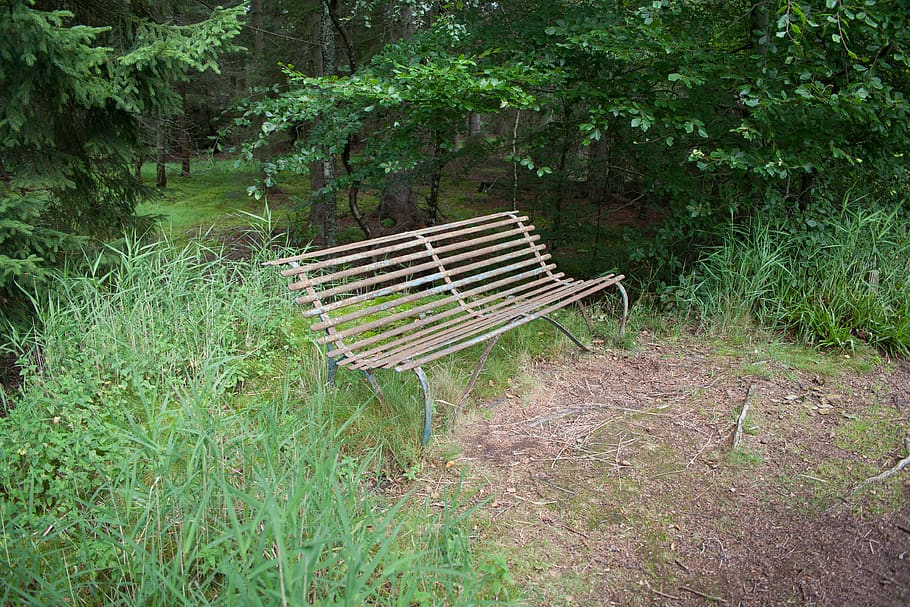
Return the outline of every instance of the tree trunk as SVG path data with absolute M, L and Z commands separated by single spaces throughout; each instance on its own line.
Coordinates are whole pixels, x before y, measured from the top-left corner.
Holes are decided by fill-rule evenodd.
M 334 191 L 328 194 L 315 195 L 318 191 L 332 186 L 335 179 L 335 162 L 333 158 L 328 158 L 322 161 L 315 162 L 311 168 L 311 190 L 314 194 L 310 214 L 310 225 L 316 228 L 326 246 L 335 246 L 337 239 L 337 199 Z M 314 58 L 316 77 L 336 74 L 335 33 L 331 18 L 329 0 L 321 0 L 322 11 L 319 26 L 319 50 Z
M 430 225 L 435 225 L 438 221 L 440 215 L 439 208 L 439 196 L 442 168 L 442 163 L 440 159 L 442 152 L 441 134 L 438 131 L 434 131 L 433 162 L 433 172 L 430 178 L 430 192 L 426 200 L 427 204 L 428 215 L 427 220 Z
M 156 126 L 156 144 L 155 148 L 156 166 L 156 186 L 159 188 L 166 188 L 167 184 L 167 177 L 165 161 L 165 123 L 162 117 L 159 115 Z
M 769 28 L 769 9 L 767 0 L 759 0 L 752 8 L 750 14 L 750 23 L 751 27 L 750 35 L 753 36 L 755 53 L 764 58 L 767 54 L 770 41 L 769 38 L 770 33 Z M 755 38 L 756 32 L 760 34 Z
M 181 160 L 181 176 L 189 176 L 191 172 L 191 149 L 188 123 L 186 119 L 186 84 L 182 83 L 180 88 L 181 96 L 181 112 L 177 118 L 177 131 L 178 142 L 177 147 L 179 156 Z
M 415 228 L 421 221 L 421 213 L 417 206 L 410 181 L 410 176 L 404 172 L 390 173 L 386 178 L 380 198 L 379 214 L 381 219 L 392 222 L 391 231 L 396 232 L 404 231 Z
M 411 182 L 411 175 L 403 171 L 398 171 L 386 175 L 383 185 L 380 199 L 379 214 L 380 220 L 386 223 L 391 221 L 393 225 L 393 231 L 398 232 L 417 227 L 422 218 L 414 197 Z M 413 13 L 409 5 L 403 4 L 398 18 L 393 21 L 391 29 L 392 43 L 413 35 L 416 29 L 416 25 Z
M 358 206 L 358 199 L 360 183 L 354 175 L 352 167 L 350 163 L 350 154 L 353 143 L 352 136 L 348 136 L 346 143 L 341 155 L 341 159 L 346 173 L 351 180 L 348 193 L 349 208 L 355 220 L 367 238 L 372 238 L 373 234 L 370 228 Z
M 467 119 L 468 137 L 473 137 L 482 134 L 482 127 L 481 118 L 480 114 L 470 112 Z
M 167 178 L 166 165 L 162 160 L 158 160 L 156 164 L 156 187 L 161 188 L 167 188 Z
M 263 27 L 263 4 L 262 0 L 251 0 L 250 7 L 250 15 L 252 23 L 253 47 L 253 58 L 257 68 L 262 58 L 264 48 Z
M 134 178 L 138 184 L 142 184 L 143 180 L 142 174 L 143 156 L 140 154 L 135 157 L 134 164 Z

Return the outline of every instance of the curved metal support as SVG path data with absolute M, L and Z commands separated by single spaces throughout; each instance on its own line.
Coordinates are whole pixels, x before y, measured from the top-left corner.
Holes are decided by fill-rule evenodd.
M 580 348 L 588 352 L 592 352 L 591 348 L 590 348 L 584 344 L 577 338 L 564 326 L 558 322 L 547 316 L 541 316 L 538 318 L 548 321 L 563 333 L 574 343 Z
M 363 374 L 364 374 L 369 384 L 376 395 L 379 401 L 384 404 L 384 395 L 382 390 L 375 376 L 372 372 L 367 370 L 363 370 Z
M 328 372 L 327 385 L 331 385 L 334 383 L 337 370 L 338 366 L 338 359 L 333 357 L 328 357 Z
M 425 446 L 428 442 L 430 437 L 432 425 L 432 414 L 433 402 L 428 382 L 425 374 L 421 367 L 417 366 L 414 370 L 418 378 L 424 393 L 424 427 L 420 445 Z
M 624 337 L 629 311 L 629 302 L 626 290 L 620 282 L 616 282 L 615 284 L 620 291 L 623 303 L 623 313 L 619 329 L 619 338 Z
M 492 338 L 488 343 L 485 349 L 477 363 L 464 392 L 457 404 L 453 412 L 452 417 L 453 422 L 460 411 L 474 387 L 481 371 L 485 365 L 487 359 L 501 336 L 501 334 Z

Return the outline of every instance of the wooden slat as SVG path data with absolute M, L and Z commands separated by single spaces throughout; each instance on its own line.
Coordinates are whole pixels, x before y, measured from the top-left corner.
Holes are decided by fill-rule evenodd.
M 317 323 L 311 326 L 316 331 L 347 322 L 406 303 L 422 298 L 436 295 L 464 285 L 482 281 L 522 267 L 539 263 L 537 258 L 530 258 L 504 266 L 496 267 L 491 270 L 477 274 L 473 274 L 448 284 L 443 284 L 393 300 L 358 310 L 335 319 L 329 323 Z M 340 301 L 322 305 L 322 309 L 328 312 L 376 298 L 391 295 L 413 287 L 424 285 L 441 277 L 440 273 L 408 281 L 361 295 L 350 297 Z M 464 273 L 476 267 L 485 267 L 489 264 L 485 261 L 463 266 L 458 269 L 457 273 Z M 519 251 L 496 257 L 496 261 L 505 261 L 528 253 L 528 251 Z M 542 257 L 548 260 L 548 254 Z M 309 311 L 304 315 L 313 315 Z M 457 272 L 452 270 L 451 275 Z
M 514 248 L 528 246 L 524 240 L 514 240 L 478 249 L 472 250 L 439 260 L 433 260 L 394 271 L 354 281 L 346 282 L 340 285 L 322 290 L 318 295 L 319 299 L 324 300 L 343 293 L 360 291 L 365 288 L 391 281 L 407 276 L 436 268 L 438 272 L 415 280 L 414 284 L 405 287 L 406 283 L 402 283 L 401 290 L 437 279 L 459 273 L 454 269 L 446 272 L 446 268 L 449 264 Z M 478 264 L 472 264 L 477 268 L 496 263 L 501 260 L 502 256 L 484 260 Z M 301 304 L 311 303 L 314 299 L 309 296 L 302 296 L 296 300 Z M 512 257 L 533 252 L 534 248 L 528 247 Z M 291 285 L 293 291 L 314 284 L 301 282 L 296 289 Z M 372 293 L 363 293 L 357 297 L 373 298 Z M 431 257 L 431 252 L 425 249 L 423 257 Z M 537 250 L 544 248 L 542 244 Z M 336 308 L 345 306 L 339 304 Z
M 359 359 L 363 360 L 378 356 L 389 356 L 410 346 L 412 342 L 431 339 L 440 334 L 455 335 L 450 332 L 461 326 L 473 326 L 478 321 L 487 322 L 495 317 L 503 309 L 514 305 L 518 302 L 539 296 L 551 290 L 552 281 L 548 276 L 532 282 L 523 284 L 503 292 L 491 294 L 481 300 L 477 300 L 472 304 L 492 304 L 479 309 L 479 316 L 471 317 L 463 315 L 452 317 L 462 311 L 456 308 L 451 309 L 441 314 L 416 322 L 404 327 L 400 327 L 360 341 L 348 344 L 343 348 L 339 349 L 339 353 L 356 352 Z M 403 336 L 390 342 L 386 341 L 375 348 L 367 350 L 365 346 L 393 338 L 403 333 Z
M 434 241 L 469 234 L 526 221 L 528 217 L 506 212 L 463 221 L 407 232 L 309 252 L 295 256 L 267 262 L 263 265 L 280 265 L 310 259 L 335 255 L 368 247 L 368 250 L 309 264 L 283 270 L 282 275 L 289 276 L 299 273 L 346 263 L 373 256 L 380 252 L 393 252 L 411 247 L 418 242 L 416 235 L 422 235 Z M 451 231 L 452 227 L 471 225 L 474 227 Z M 388 242 L 402 241 L 394 245 L 382 246 Z M 492 221 L 503 217 L 510 217 L 506 220 Z M 479 223 L 484 225 L 472 225 Z
M 458 343 L 444 349 L 425 355 L 418 355 L 418 359 L 406 361 L 402 360 L 403 364 L 394 365 L 394 369 L 399 372 L 413 369 L 453 353 L 480 343 L 514 328 L 527 323 L 565 307 L 616 283 L 623 279 L 624 275 L 618 275 L 607 281 L 593 281 L 593 285 L 555 303 L 534 311 L 534 313 L 523 317 L 504 326 L 474 337 L 466 341 Z
M 344 338 L 377 329 L 383 326 L 423 314 L 457 302 L 458 296 L 452 295 L 441 299 L 437 300 L 360 325 L 347 329 L 337 331 L 335 335 L 339 338 Z M 461 297 L 468 298 L 523 280 L 533 278 L 555 268 L 555 264 L 550 264 L 543 268 L 537 267 L 519 274 L 513 274 L 492 283 L 487 283 L 475 288 L 461 293 Z M 522 289 L 525 285 L 520 285 L 499 294 L 495 293 L 476 302 L 483 302 L 500 295 L 513 292 L 517 289 Z M 333 337 L 325 336 L 317 339 L 319 343 L 325 344 L 334 341 Z M 460 311 L 460 308 L 451 308 L 443 313 L 449 316 Z M 551 281 L 550 275 L 528 285 L 534 285 L 541 281 Z M 405 331 L 415 324 L 411 323 L 398 328 Z M 428 323 L 432 319 L 440 316 L 435 314 L 426 319 Z M 562 272 L 555 275 L 562 278 Z M 370 344 L 376 342 L 371 338 Z M 360 342 L 356 344 L 367 345 Z
M 536 260 L 527 260 L 509 267 L 503 267 L 494 269 L 479 275 L 474 275 L 455 281 L 450 285 L 440 285 L 428 291 L 415 293 L 393 300 L 375 305 L 365 309 L 371 314 L 377 313 L 422 299 L 451 289 L 453 284 L 456 288 L 475 283 L 481 282 L 524 267 L 536 265 Z M 311 326 L 315 330 L 333 328 L 364 316 L 362 310 L 334 318 L 330 323 L 317 323 Z M 447 297 L 441 300 L 436 300 L 419 307 L 423 311 L 428 311 L 440 307 L 440 301 L 450 303 L 457 300 L 457 294 L 451 298 Z M 399 315 L 393 315 L 373 321 L 376 323 L 385 324 L 394 320 Z M 549 265 L 547 267 L 531 270 L 536 274 L 551 270 L 554 266 Z M 402 312 L 401 314 L 410 314 L 419 308 Z M 324 324 L 325 326 L 314 328 L 318 324 Z M 362 331 L 362 327 L 358 327 L 358 333 Z M 550 255 L 545 255 L 545 259 L 549 259 Z M 372 322 L 364 326 L 373 326 Z
M 363 339 L 346 344 L 338 350 L 339 355 L 346 352 L 363 352 L 367 346 L 437 323 L 447 318 L 465 312 L 461 307 L 452 307 L 445 310 L 419 318 L 405 325 L 400 325 Z M 504 297 L 531 290 L 536 287 L 553 282 L 548 275 L 529 282 L 524 282 L 503 291 L 495 291 L 481 298 L 471 300 L 471 305 L 476 307 L 479 315 L 483 315 L 488 310 L 482 306 Z M 422 306 L 393 315 L 397 317 L 386 323 L 384 319 L 336 332 L 339 337 L 349 337 L 370 331 L 394 322 L 421 315 L 424 311 L 418 311 Z M 519 277 L 498 281 L 507 284 L 541 275 L 542 270 L 538 268 L 529 272 L 525 272 Z M 473 293 L 485 293 L 489 290 L 486 285 L 474 289 Z M 331 337 L 325 336 L 317 339 L 319 343 L 327 344 L 332 341 Z M 447 303 L 455 303 L 456 297 L 450 296 Z M 464 292 L 464 297 L 470 297 L 472 292 Z M 383 349 L 391 344 L 383 344 Z
M 578 282 L 571 285 L 554 289 L 544 289 L 536 293 L 533 298 L 517 298 L 508 301 L 493 312 L 479 319 L 465 318 L 459 319 L 459 324 L 454 324 L 439 331 L 431 330 L 421 337 L 388 350 L 383 349 L 378 355 L 367 360 L 370 367 L 391 367 L 403 360 L 431 352 L 439 346 L 453 343 L 482 331 L 489 327 L 507 322 L 516 316 L 529 312 L 540 305 L 566 297 L 583 288 L 588 283 Z M 358 353 L 358 359 L 365 360 L 365 353 Z
M 346 279 L 361 274 L 372 272 L 418 260 L 429 256 L 430 252 L 423 242 L 417 241 L 412 244 L 412 248 L 420 248 L 417 252 L 349 268 L 331 273 L 324 273 L 314 277 L 310 275 L 320 268 L 311 271 L 309 266 L 300 270 L 307 270 L 306 277 L 298 282 L 289 284 L 290 290 L 300 290 L 308 285 L 315 286 L 329 282 Z M 526 226 L 519 228 L 467 240 L 462 240 L 452 244 L 433 248 L 437 255 L 444 254 L 460 249 L 471 248 L 493 241 L 502 240 L 514 235 L 527 234 L 534 226 Z M 530 235 L 530 241 L 536 241 L 540 239 L 540 235 Z M 296 268 L 294 273 L 284 275 L 300 275 Z M 524 238 L 523 242 L 527 243 L 529 238 Z

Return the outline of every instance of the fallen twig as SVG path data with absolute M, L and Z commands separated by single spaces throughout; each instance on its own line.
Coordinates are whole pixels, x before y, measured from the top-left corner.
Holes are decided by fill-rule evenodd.
M 709 601 L 717 602 L 722 604 L 726 604 L 729 602 L 722 598 L 707 594 L 701 592 L 687 586 L 680 586 L 680 589 L 691 593 L 701 597 Z
M 673 600 L 683 600 L 683 597 L 676 596 L 665 593 L 652 587 L 649 583 L 645 582 L 648 589 L 655 594 Z
M 908 455 L 901 460 L 893 467 L 873 477 L 866 479 L 854 487 L 850 492 L 847 497 L 851 497 L 861 490 L 870 485 L 884 480 L 898 473 L 910 464 L 910 436 L 906 436 L 904 441 L 906 450 Z
M 750 406 L 755 396 L 755 384 L 751 384 L 748 391 L 746 398 L 736 423 L 736 427 L 733 438 L 732 447 L 733 451 L 737 449 L 742 438 L 743 428 Z

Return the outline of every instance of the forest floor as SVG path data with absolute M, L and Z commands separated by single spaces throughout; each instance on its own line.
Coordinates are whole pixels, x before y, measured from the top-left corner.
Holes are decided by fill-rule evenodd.
M 858 483 L 892 467 L 907 455 L 905 443 L 910 430 L 910 363 L 820 353 L 781 344 L 730 344 L 685 337 L 661 343 L 644 332 L 635 351 L 605 349 L 558 364 L 541 364 L 529 370 L 537 385 L 528 395 L 510 393 L 459 416 L 450 433 L 437 444 L 439 455 L 419 488 L 431 498 L 461 485 L 479 506 L 474 534 L 481 552 L 503 555 L 513 580 L 501 593 L 521 593 L 530 605 L 910 605 L 910 468 L 853 493 Z M 731 447 L 742 407 L 750 403 L 737 449 Z

